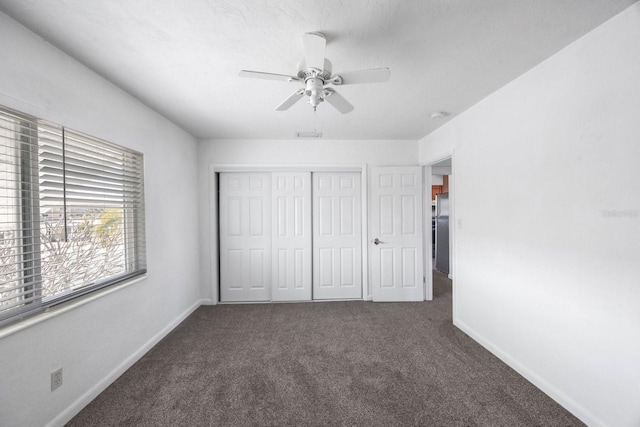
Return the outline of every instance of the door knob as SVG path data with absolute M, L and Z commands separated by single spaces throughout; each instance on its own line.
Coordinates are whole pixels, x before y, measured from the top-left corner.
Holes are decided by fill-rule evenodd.
M 373 242 L 375 245 L 379 245 L 379 244 L 384 242 L 381 241 L 377 238 L 376 237 L 373 241 Z

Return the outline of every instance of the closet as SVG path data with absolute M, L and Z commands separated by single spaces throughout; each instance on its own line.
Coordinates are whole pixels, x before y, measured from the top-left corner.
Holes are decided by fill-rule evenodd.
M 220 302 L 285 301 L 302 301 L 332 299 L 362 299 L 362 231 L 361 174 L 356 172 L 307 172 L 221 172 L 218 177 L 219 195 Z

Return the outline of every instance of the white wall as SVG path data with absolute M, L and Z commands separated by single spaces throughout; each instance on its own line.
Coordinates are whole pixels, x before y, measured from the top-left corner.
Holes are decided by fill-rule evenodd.
M 201 238 L 200 242 L 202 290 L 203 298 L 212 299 L 212 276 L 211 247 L 216 238 L 211 227 L 211 201 L 212 191 L 209 172 L 211 164 L 220 165 L 262 165 L 268 167 L 294 165 L 347 165 L 354 166 L 361 165 L 376 166 L 417 165 L 418 149 L 415 141 L 333 141 L 319 140 L 258 141 L 254 140 L 210 140 L 200 141 L 198 147 L 198 171 L 200 186 L 199 201 Z
M 589 425 L 616 426 L 640 426 L 640 136 L 640 2 L 636 4 L 456 118 L 420 142 L 420 160 L 426 164 L 453 153 L 456 217 L 463 225 L 455 229 L 454 298 L 456 324 L 534 382 Z
M 0 104 L 32 114 L 142 152 L 145 157 L 146 216 L 148 272 L 146 279 L 65 313 L 6 336 L 7 328 L 0 331 L 0 426 L 40 426 L 50 423 L 60 425 L 72 416 L 200 303 L 200 291 L 198 259 L 197 201 L 196 142 L 191 136 L 4 15 L 0 13 L 0 51 L 2 55 L 0 77 Z M 50 393 L 50 373 L 60 367 L 64 369 L 63 386 Z

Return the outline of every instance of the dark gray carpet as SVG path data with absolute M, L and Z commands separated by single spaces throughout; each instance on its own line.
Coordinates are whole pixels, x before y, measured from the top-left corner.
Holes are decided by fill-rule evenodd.
M 331 302 L 323 303 L 202 306 L 76 416 L 68 426 L 318 426 L 341 425 L 382 426 L 418 425 L 426 426 L 578 426 L 583 424 L 548 397 L 451 324 L 451 284 L 442 274 L 436 272 L 433 302 L 414 303 Z

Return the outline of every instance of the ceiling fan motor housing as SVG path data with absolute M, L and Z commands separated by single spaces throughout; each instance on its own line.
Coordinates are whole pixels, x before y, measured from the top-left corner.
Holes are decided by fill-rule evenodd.
M 332 68 L 332 64 L 329 60 L 325 58 L 324 63 L 324 69 L 320 70 L 315 68 L 307 68 L 304 58 L 298 64 L 298 70 L 297 76 L 300 80 L 305 81 L 310 78 L 319 78 L 326 82 L 331 79 Z

